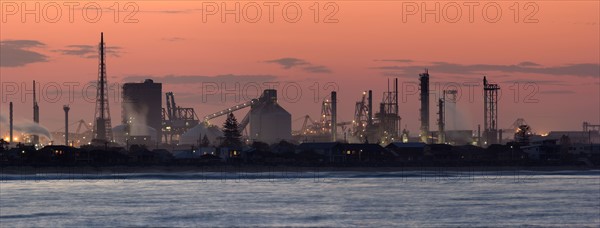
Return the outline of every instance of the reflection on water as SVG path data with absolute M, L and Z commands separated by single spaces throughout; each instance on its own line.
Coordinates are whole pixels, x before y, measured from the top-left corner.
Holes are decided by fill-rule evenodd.
M 547 172 L 511 171 L 483 172 L 470 170 L 456 171 L 430 169 L 399 172 L 293 172 L 281 171 L 259 172 L 216 172 L 156 174 L 77 174 L 3 175 L 0 184 L 0 221 L 3 227 L 24 226 L 46 227 L 67 226 L 100 226 L 104 227 L 127 226 L 204 226 L 208 227 L 223 226 L 424 226 L 511 226 L 520 225 L 596 227 L 600 222 L 600 171 L 563 171 Z

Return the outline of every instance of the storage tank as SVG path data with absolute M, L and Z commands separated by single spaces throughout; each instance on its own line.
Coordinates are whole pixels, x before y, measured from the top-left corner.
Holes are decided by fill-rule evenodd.
M 291 140 L 291 124 L 292 126 L 291 114 L 277 103 L 277 90 L 270 89 L 264 91 L 257 104 L 252 106 L 250 112 L 250 140 L 265 142 L 269 144 L 276 143 L 282 140 Z

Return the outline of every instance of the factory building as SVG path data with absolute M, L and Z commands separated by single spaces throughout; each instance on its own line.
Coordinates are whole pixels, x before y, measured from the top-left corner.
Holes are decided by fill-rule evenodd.
M 162 83 L 154 83 L 154 81 L 150 79 L 146 79 L 143 83 L 124 83 L 122 90 L 122 123 L 127 126 L 127 136 L 149 136 L 155 141 L 159 141 L 161 138 L 162 116 Z M 149 131 L 150 127 L 153 131 Z
M 585 144 L 596 143 L 600 142 L 600 131 L 587 131 L 589 132 L 581 131 L 550 131 L 549 133 L 543 136 L 534 135 L 531 139 L 532 142 L 538 141 L 549 140 L 559 140 L 564 137 L 568 137 L 570 143 L 577 144 Z
M 291 140 L 291 114 L 288 112 L 277 103 L 277 90 L 269 89 L 271 90 L 264 90 L 263 95 L 259 98 L 259 102 L 251 107 L 250 114 L 250 140 L 259 141 L 271 144 L 276 143 L 282 140 Z

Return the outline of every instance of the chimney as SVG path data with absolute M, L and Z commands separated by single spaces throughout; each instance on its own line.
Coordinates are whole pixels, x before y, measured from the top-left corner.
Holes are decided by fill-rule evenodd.
M 368 93 L 368 117 L 367 124 L 370 128 L 371 127 L 373 123 L 372 120 L 372 115 L 373 111 L 372 106 L 372 90 L 369 90 Z
M 10 129 L 9 138 L 10 136 L 9 142 L 13 143 L 13 102 L 10 102 L 9 105 L 9 121 Z
M 67 105 L 65 105 L 64 104 L 63 109 L 65 113 L 65 145 L 68 146 L 69 146 L 69 126 L 68 113 L 70 109 L 71 108 Z
M 332 109 L 331 113 L 332 117 L 331 116 L 332 126 L 331 132 L 332 136 L 332 141 L 335 142 L 337 141 L 337 95 L 336 91 L 332 91 L 331 94 L 332 104 L 331 109 Z
M 34 79 L 33 84 L 33 119 L 34 123 L 39 124 L 39 107 L 37 102 L 36 87 L 36 83 Z M 33 135 L 33 144 L 35 145 L 39 144 L 39 137 L 36 133 L 36 135 Z
M 482 125 L 478 124 L 477 133 L 477 142 L 478 146 L 482 147 L 480 146 L 482 146 L 481 137 L 481 126 Z

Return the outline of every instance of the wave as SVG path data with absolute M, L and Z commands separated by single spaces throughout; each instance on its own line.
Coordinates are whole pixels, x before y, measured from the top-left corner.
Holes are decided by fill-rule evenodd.
M 5 215 L 0 215 L 0 220 L 3 219 L 15 219 L 34 218 L 42 217 L 57 216 L 67 216 L 70 214 L 68 213 L 53 213 L 47 212 L 45 213 L 39 213 L 25 214 Z
M 334 179 L 357 178 L 427 178 L 431 177 L 454 178 L 498 177 L 531 176 L 576 176 L 587 177 L 591 176 L 595 177 L 600 176 L 600 170 L 576 171 L 539 171 L 517 170 L 487 171 L 453 171 L 443 170 L 427 169 L 421 170 L 381 172 L 339 171 L 326 171 L 322 172 L 314 171 L 293 172 L 285 171 L 259 172 L 207 172 L 185 173 L 87 173 L 83 174 L 73 173 L 54 173 L 32 174 L 0 174 L 0 181 L 36 181 L 59 180 L 113 180 L 117 181 L 122 180 L 240 180 L 244 179 L 249 180 L 282 180 L 305 179 Z

